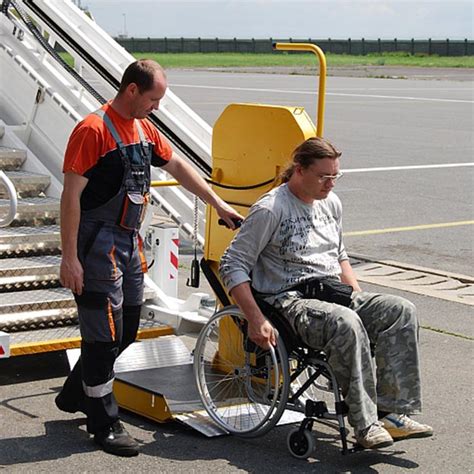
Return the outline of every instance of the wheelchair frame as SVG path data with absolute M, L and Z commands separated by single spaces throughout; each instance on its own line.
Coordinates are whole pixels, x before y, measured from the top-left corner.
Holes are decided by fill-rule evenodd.
M 257 437 L 266 433 L 277 424 L 286 409 L 304 413 L 305 417 L 299 427 L 291 430 L 287 438 L 287 447 L 294 458 L 307 459 L 315 449 L 315 439 L 312 433 L 313 422 L 336 421 L 342 445 L 342 454 L 349 453 L 344 417 L 347 413 L 347 407 L 342 399 L 340 387 L 323 353 L 296 343 L 296 337 L 289 324 L 279 315 L 265 307 L 263 312 L 278 334 L 276 346 L 266 351 L 251 342 L 246 333 L 246 320 L 238 307 L 233 305 L 225 307 L 214 315 L 202 329 L 194 351 L 194 373 L 200 397 L 209 416 L 225 431 L 241 437 Z M 220 325 L 235 324 L 240 336 L 236 351 L 241 350 L 240 354 L 233 353 L 234 359 L 220 360 L 218 341 Z M 334 411 L 330 412 L 325 401 L 307 398 L 306 392 L 310 391 L 313 396 L 316 388 L 334 394 Z M 303 384 L 297 381 L 306 370 L 310 372 Z M 255 387 L 264 393 L 257 396 Z M 228 392 L 231 396 L 230 401 L 224 398 Z M 319 383 L 322 378 L 326 385 Z

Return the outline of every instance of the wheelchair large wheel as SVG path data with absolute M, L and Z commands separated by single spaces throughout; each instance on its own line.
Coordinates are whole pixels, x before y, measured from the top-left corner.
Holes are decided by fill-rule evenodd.
M 282 340 L 278 337 L 276 346 L 268 350 L 264 350 L 253 343 L 247 336 L 247 322 L 237 306 L 232 306 L 223 309 L 212 317 L 201 331 L 194 353 L 194 373 L 200 397 L 208 414 L 221 428 L 232 434 L 247 437 L 261 436 L 277 423 L 286 407 L 290 382 L 287 353 Z

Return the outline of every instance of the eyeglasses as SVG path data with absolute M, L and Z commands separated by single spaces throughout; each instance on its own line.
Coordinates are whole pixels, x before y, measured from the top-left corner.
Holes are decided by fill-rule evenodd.
M 344 175 L 342 174 L 344 173 L 340 172 L 335 175 L 318 175 L 318 183 L 320 184 L 324 184 L 330 181 L 336 182 L 338 180 Z

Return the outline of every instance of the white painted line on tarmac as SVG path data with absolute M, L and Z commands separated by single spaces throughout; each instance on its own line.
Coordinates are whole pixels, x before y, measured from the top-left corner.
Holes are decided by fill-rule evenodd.
M 419 101 L 444 102 L 455 103 L 461 103 L 474 104 L 473 100 L 450 99 L 402 96 L 379 95 L 371 94 L 356 94 L 342 93 L 326 92 L 326 96 L 360 97 L 369 98 L 377 98 L 398 100 Z M 259 92 L 282 93 L 289 94 L 312 95 L 316 95 L 316 91 L 301 91 L 276 89 L 256 88 L 246 88 L 238 87 L 218 86 L 196 85 L 186 84 L 170 84 L 170 88 L 181 87 L 203 89 L 211 89 L 226 90 L 248 92 Z
M 359 97 L 371 98 L 394 99 L 398 100 L 419 101 L 441 102 L 458 103 L 463 103 L 474 104 L 474 101 L 470 100 L 451 99 L 429 98 L 403 96 L 376 95 L 368 94 L 359 94 L 337 93 L 326 93 L 326 95 L 333 96 Z
M 474 220 L 469 220 L 467 221 L 460 221 L 441 223 L 429 224 L 410 226 L 368 230 L 347 232 L 343 233 L 344 237 L 357 236 L 373 235 L 391 233 L 433 229 L 440 228 L 447 228 L 452 227 L 474 225 Z
M 430 169 L 447 168 L 466 167 L 470 167 L 474 166 L 473 161 L 468 163 L 453 163 L 443 164 L 421 165 L 408 165 L 404 166 L 382 167 L 361 168 L 349 169 L 343 169 L 342 171 L 345 173 L 358 173 L 367 172 L 392 171 L 409 170 Z

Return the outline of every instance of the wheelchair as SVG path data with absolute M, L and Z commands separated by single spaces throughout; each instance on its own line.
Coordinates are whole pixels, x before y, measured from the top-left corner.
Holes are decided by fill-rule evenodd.
M 289 323 L 269 305 L 260 299 L 256 300 L 277 334 L 277 345 L 265 351 L 247 337 L 247 321 L 237 306 L 231 304 L 224 294 L 218 290 L 216 295 L 230 303 L 212 316 L 200 332 L 194 352 L 194 374 L 199 394 L 206 411 L 212 420 L 227 433 L 248 438 L 264 435 L 279 422 L 286 409 L 305 415 L 300 425 L 289 432 L 286 445 L 293 457 L 306 460 L 316 448 L 312 430 L 315 421 L 328 423 L 339 430 L 343 455 L 355 450 L 348 448 L 347 433 L 344 417 L 347 413 L 347 407 L 343 401 L 339 385 L 324 353 L 305 346 L 297 338 Z M 319 396 L 325 393 L 333 394 L 334 408 L 330 410 L 327 402 Z

